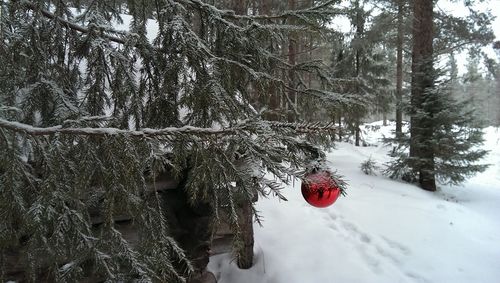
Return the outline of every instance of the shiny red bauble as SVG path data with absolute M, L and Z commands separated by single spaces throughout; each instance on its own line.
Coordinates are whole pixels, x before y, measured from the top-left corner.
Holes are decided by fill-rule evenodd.
M 312 206 L 321 208 L 329 206 L 335 202 L 339 196 L 341 192 L 338 186 L 334 180 L 331 176 L 330 172 L 326 171 L 317 171 L 312 173 L 306 174 L 302 182 L 301 188 L 302 194 L 305 200 Z

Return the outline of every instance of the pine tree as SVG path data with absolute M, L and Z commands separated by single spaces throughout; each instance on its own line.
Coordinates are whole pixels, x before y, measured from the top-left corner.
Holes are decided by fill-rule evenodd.
M 401 177 L 409 181 L 417 182 L 425 190 L 436 191 L 436 180 L 444 183 L 457 184 L 463 182 L 468 177 L 485 169 L 486 165 L 476 164 L 480 159 L 485 156 L 486 152 L 477 148 L 482 142 L 482 131 L 473 112 L 468 106 L 468 102 L 458 102 L 451 97 L 453 85 L 438 79 L 444 77 L 442 71 L 434 68 L 435 57 L 433 39 L 433 1 L 420 1 L 414 3 L 414 29 L 413 40 L 412 85 L 411 118 L 410 137 L 400 140 L 400 148 L 393 153 L 396 158 L 390 165 L 387 171 L 391 177 Z M 480 28 L 480 32 L 487 31 L 489 23 L 487 20 Z M 456 74 L 452 67 L 450 77 L 455 80 Z M 468 30 L 464 34 L 476 36 L 473 31 Z
M 370 106 L 384 100 L 390 92 L 386 91 L 390 83 L 388 76 L 389 69 L 386 62 L 388 57 L 385 50 L 381 44 L 381 36 L 382 30 L 364 6 L 364 1 L 352 1 L 352 7 L 349 14 L 350 19 L 353 30 L 351 38 L 346 41 L 337 53 L 333 63 L 333 70 L 338 80 L 339 90 L 350 93 L 353 99 L 357 102 L 343 108 L 342 112 L 347 129 L 354 135 L 356 147 L 361 145 L 361 131 L 360 127 L 363 118 L 367 116 L 373 110 Z
M 434 151 L 429 150 L 435 125 L 428 119 L 435 110 L 430 108 L 436 106 L 429 103 L 432 96 L 431 91 L 434 85 L 433 46 L 434 30 L 433 19 L 433 0 L 424 0 L 415 2 L 413 8 L 413 15 L 414 19 L 413 30 L 412 73 L 412 84 L 411 103 L 413 108 L 412 112 L 411 123 L 410 158 L 413 159 L 412 166 L 414 170 L 418 173 L 418 182 L 423 189 L 434 191 L 436 188 L 434 172 L 435 166 L 435 158 Z
M 403 0 L 375 0 L 375 5 L 381 10 L 379 15 L 381 28 L 384 32 L 382 36 L 386 46 L 394 50 L 396 54 L 395 59 L 395 74 L 394 82 L 395 86 L 394 93 L 394 100 L 388 100 L 385 102 L 395 102 L 395 132 L 397 136 L 402 136 L 403 115 L 405 111 L 405 90 L 404 86 L 405 80 L 405 64 L 404 60 L 406 56 L 403 51 L 410 48 L 409 44 L 410 40 L 409 34 L 411 34 L 410 7 L 411 1 Z
M 339 11 L 331 6 L 336 1 L 315 1 L 314 7 L 274 14 L 239 14 L 227 9 L 222 1 L 179 0 L 131 1 L 15 1 L 1 2 L 0 90 L 0 213 L 3 219 L 0 225 L 1 280 L 21 278 L 27 281 L 75 281 L 92 276 L 93 280 L 178 282 L 202 270 L 206 263 L 195 248 L 186 249 L 173 234 L 184 232 L 169 217 L 169 210 L 174 208 L 177 199 L 189 205 L 193 213 L 200 212 L 218 222 L 225 214 L 236 234 L 235 247 L 242 243 L 238 210 L 239 203 L 250 203 L 256 194 L 264 196 L 272 194 L 282 198 L 280 182 L 288 183 L 293 178 L 301 177 L 310 160 L 322 153 L 312 141 L 330 136 L 331 126 L 322 127 L 316 124 L 267 121 L 252 106 L 256 92 L 265 93 L 272 87 L 276 94 L 286 98 L 290 90 L 332 107 L 343 97 L 332 90 L 333 82 L 323 75 L 320 88 L 297 88 L 276 74 L 279 69 L 297 77 L 312 71 L 321 75 L 321 68 L 311 64 L 291 64 L 276 50 L 256 43 L 280 42 L 289 32 L 318 31 L 331 15 Z M 124 31 L 114 29 L 124 18 L 120 13 L 132 16 L 129 28 Z M 133 226 L 133 237 L 129 238 L 118 220 L 123 217 Z M 172 180 L 169 176 L 176 176 L 175 193 L 164 192 Z M 157 23 L 157 34 L 148 33 L 148 27 Z M 264 171 L 271 173 L 275 178 L 264 176 Z

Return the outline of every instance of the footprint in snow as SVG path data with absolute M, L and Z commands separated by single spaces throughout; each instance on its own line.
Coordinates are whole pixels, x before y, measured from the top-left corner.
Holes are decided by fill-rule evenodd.
M 446 210 L 446 206 L 442 204 L 438 204 L 436 207 L 439 209 L 444 210 Z
M 409 256 L 411 253 L 410 249 L 402 244 L 399 243 L 386 237 L 381 236 L 383 237 L 382 238 L 387 245 L 388 246 L 393 249 L 397 250 L 406 256 Z

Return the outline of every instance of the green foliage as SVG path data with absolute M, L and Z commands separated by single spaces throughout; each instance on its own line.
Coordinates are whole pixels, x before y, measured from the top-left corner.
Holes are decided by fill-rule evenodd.
M 409 156 L 408 151 L 410 143 L 409 133 L 397 139 L 390 139 L 386 141 L 397 145 L 392 153 L 393 159 L 385 170 L 385 174 L 392 178 L 399 178 L 411 182 L 416 182 L 418 178 L 415 168 L 419 168 L 425 162 L 433 162 L 434 166 L 433 174 L 440 183 L 456 185 L 462 183 L 468 178 L 486 169 L 487 165 L 478 163 L 488 152 L 479 148 L 483 142 L 481 125 L 469 107 L 470 101 L 457 101 L 451 97 L 449 84 L 442 84 L 441 88 L 426 92 L 423 99 L 423 108 L 415 114 L 422 120 L 424 125 L 432 125 L 434 129 L 431 136 L 423 139 L 420 147 L 433 152 L 434 159 L 430 160 Z
M 290 65 L 277 50 L 259 43 L 279 42 L 290 32 L 319 31 L 329 15 L 339 11 L 330 6 L 334 1 L 321 2 L 319 6 L 273 16 L 240 15 L 199 0 L 113 1 L 14 1 L 2 2 L 0 60 L 0 213 L 0 255 L 15 250 L 21 252 L 20 260 L 31 281 L 40 281 L 43 276 L 60 282 L 75 281 L 91 275 L 113 281 L 141 280 L 163 282 L 182 282 L 193 269 L 188 257 L 171 237 L 162 202 L 153 185 L 156 177 L 166 170 L 186 178 L 185 189 L 191 202 L 208 202 L 219 216 L 219 210 L 228 212 L 232 228 L 238 233 L 237 203 L 250 202 L 256 194 L 283 197 L 280 192 L 282 185 L 302 176 L 303 169 L 318 150 L 317 141 L 329 142 L 332 127 L 299 122 L 293 124 L 264 121 L 252 105 L 257 95 L 265 95 L 271 85 L 280 96 L 285 97 L 289 88 L 327 107 L 335 107 L 344 97 L 329 90 L 333 84 L 317 63 Z M 290 86 L 278 73 L 319 76 L 320 88 Z M 127 214 L 132 220 L 139 241 L 134 245 L 122 235 L 115 219 Z M 124 31 L 114 30 L 115 24 L 123 21 L 120 12 L 132 15 L 130 27 Z M 147 25 L 158 23 L 158 34 L 147 34 Z M 270 172 L 274 177 L 264 176 L 263 171 Z M 284 21 L 295 18 L 294 24 Z
M 361 163 L 360 167 L 361 171 L 367 175 L 377 175 L 376 172 L 379 169 L 374 160 L 370 157 L 368 159 Z
M 389 76 L 389 51 L 383 47 L 384 41 L 385 24 L 382 17 L 376 17 L 372 15 L 372 11 L 365 7 L 366 1 L 351 1 L 351 6 L 348 15 L 353 31 L 341 38 L 340 46 L 333 49 L 334 53 L 332 65 L 333 72 L 337 80 L 337 89 L 341 92 L 351 93 L 352 99 L 357 103 L 349 103 L 341 109 L 347 127 L 352 133 L 356 133 L 356 144 L 359 144 L 359 127 L 362 120 L 371 112 L 381 111 L 387 113 L 392 94 Z

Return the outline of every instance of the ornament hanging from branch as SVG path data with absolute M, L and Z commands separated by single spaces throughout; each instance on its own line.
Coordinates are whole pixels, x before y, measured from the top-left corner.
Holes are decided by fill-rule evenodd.
M 302 194 L 305 200 L 312 206 L 322 208 L 327 207 L 333 204 L 337 199 L 341 193 L 341 189 L 328 170 L 314 170 L 310 173 L 308 173 L 303 177 L 301 188 Z

